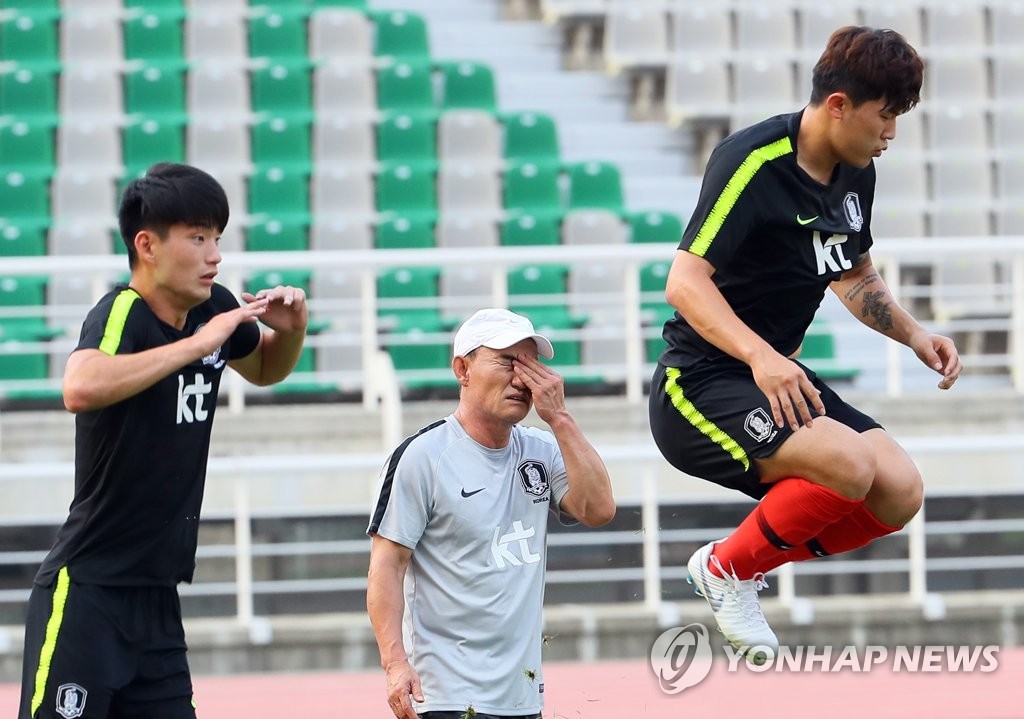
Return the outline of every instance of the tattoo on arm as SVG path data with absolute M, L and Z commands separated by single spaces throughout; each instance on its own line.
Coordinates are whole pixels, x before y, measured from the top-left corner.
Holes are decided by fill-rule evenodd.
M 890 306 L 891 302 L 882 301 L 886 294 L 883 290 L 874 292 L 865 292 L 863 296 L 864 300 L 861 312 L 861 317 L 866 317 L 870 316 L 878 328 L 885 331 L 889 330 L 893 328 L 893 318 Z
M 878 275 L 871 275 L 871 276 L 864 278 L 859 281 L 845 293 L 845 296 L 848 301 L 854 300 L 858 294 L 862 292 L 866 287 L 868 285 L 874 282 Z

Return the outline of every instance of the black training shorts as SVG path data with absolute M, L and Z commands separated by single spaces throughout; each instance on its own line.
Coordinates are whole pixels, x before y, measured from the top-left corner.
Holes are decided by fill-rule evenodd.
M 655 442 L 666 459 L 676 468 L 686 473 L 744 493 L 756 499 L 762 498 L 771 485 L 761 483 L 755 460 L 770 457 L 794 431 L 788 426 L 779 428 L 774 421 L 768 400 L 755 383 L 750 368 L 738 360 L 728 358 L 706 363 L 693 370 L 682 371 L 659 364 L 654 372 L 649 399 L 650 426 Z M 797 362 L 820 393 L 827 416 L 859 432 L 881 427 L 875 420 L 851 406 L 807 368 Z
M 19 719 L 58 719 L 103 717 L 107 719 L 196 719 L 178 595 L 174 587 L 110 587 L 75 583 L 65 566 L 49 586 L 34 585 L 29 601 L 25 637 L 24 667 Z

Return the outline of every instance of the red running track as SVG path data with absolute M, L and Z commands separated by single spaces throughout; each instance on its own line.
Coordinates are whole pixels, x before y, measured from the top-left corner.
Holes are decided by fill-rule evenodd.
M 880 665 L 865 673 L 844 670 L 837 673 L 773 671 L 757 673 L 744 669 L 730 674 L 724 661 L 717 661 L 705 681 L 674 695 L 663 695 L 646 661 L 545 664 L 546 719 L 677 719 L 701 712 L 711 716 L 747 716 L 762 719 L 1012 719 L 1024 719 L 1024 648 L 1000 650 L 998 669 L 989 673 L 897 673 Z M 199 719 L 278 719 L 289 716 L 351 717 L 355 719 L 392 719 L 384 699 L 383 672 L 276 674 L 194 677 Z M 16 717 L 18 686 L 0 683 L 0 717 Z

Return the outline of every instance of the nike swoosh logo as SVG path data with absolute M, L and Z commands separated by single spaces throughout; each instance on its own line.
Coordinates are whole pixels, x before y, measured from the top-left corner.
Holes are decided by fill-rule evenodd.
M 806 225 L 812 222 L 817 219 L 819 219 L 817 215 L 807 219 L 803 219 L 798 213 L 796 220 L 801 226 Z
M 462 497 L 468 498 L 480 492 L 484 491 L 487 487 L 484 487 L 470 492 L 467 492 L 464 487 L 461 492 Z
M 716 612 L 720 610 L 723 602 L 723 594 L 716 594 L 708 588 L 707 576 L 709 575 L 709 570 L 705 568 L 701 570 L 702 580 L 702 586 L 703 594 L 711 606 L 713 611 Z

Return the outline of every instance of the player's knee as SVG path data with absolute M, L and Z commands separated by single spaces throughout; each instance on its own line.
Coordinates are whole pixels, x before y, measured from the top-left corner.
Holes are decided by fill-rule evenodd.
M 897 526 L 903 526 L 912 519 L 919 511 L 923 503 L 924 485 L 920 474 L 915 468 L 899 480 L 898 490 L 891 499 L 892 511 L 897 519 L 893 524 Z
M 841 453 L 830 464 L 829 471 L 832 476 L 829 484 L 838 493 L 850 499 L 858 500 L 864 498 L 871 488 L 877 468 L 874 456 L 871 452 L 854 452 Z

